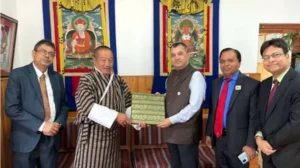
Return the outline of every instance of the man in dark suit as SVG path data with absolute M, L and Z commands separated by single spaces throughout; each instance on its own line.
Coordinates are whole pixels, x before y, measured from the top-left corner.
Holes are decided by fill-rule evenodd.
M 241 55 L 239 51 L 231 48 L 226 48 L 221 51 L 219 60 L 221 70 L 224 76 L 213 81 L 212 86 L 212 92 L 210 109 L 206 132 L 206 143 L 210 146 L 212 145 L 215 149 L 217 167 L 224 168 L 232 168 L 249 167 L 248 163 L 244 164 L 237 158 L 241 153 L 245 152 L 249 160 L 255 158 L 256 154 L 256 146 L 254 137 L 258 122 L 257 103 L 257 98 L 259 82 L 246 76 L 239 71 L 241 60 Z
M 14 168 L 33 168 L 37 165 L 43 168 L 56 168 L 56 151 L 60 148 L 59 144 L 60 138 L 59 133 L 59 129 L 65 125 L 68 113 L 67 101 L 62 76 L 56 72 L 48 70 L 48 68 L 53 62 L 55 54 L 55 46 L 51 41 L 45 40 L 40 40 L 35 46 L 33 51 L 32 51 L 33 63 L 20 68 L 14 69 L 10 74 L 5 95 L 5 110 L 7 115 L 12 121 L 12 127 L 10 139 L 10 148 L 13 152 Z
M 263 43 L 260 50 L 262 56 L 264 68 L 272 74 L 272 76 L 262 81 L 259 93 L 259 101 L 258 106 L 260 114 L 260 126 L 256 136 L 256 142 L 259 148 L 262 152 L 263 164 L 263 168 L 273 168 L 277 167 L 280 168 L 284 167 L 289 168 L 300 168 L 300 87 L 300 75 L 294 69 L 290 68 L 290 57 L 288 53 L 288 46 L 284 40 L 280 39 L 273 39 Z

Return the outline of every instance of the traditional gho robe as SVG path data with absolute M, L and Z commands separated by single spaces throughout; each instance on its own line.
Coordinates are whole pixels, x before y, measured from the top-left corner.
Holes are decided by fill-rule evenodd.
M 121 166 L 120 147 L 120 125 L 114 121 L 118 112 L 125 112 L 126 108 L 131 107 L 131 94 L 124 80 L 118 75 L 114 75 L 112 82 L 106 95 L 100 103 L 100 100 L 109 82 L 109 78 L 105 76 L 95 69 L 94 71 L 81 77 L 76 93 L 75 98 L 78 114 L 74 122 L 76 124 L 80 124 L 74 161 L 72 165 L 73 168 L 118 168 Z M 96 112 L 102 115 L 98 122 L 108 123 L 111 122 L 111 128 L 106 127 L 89 119 L 89 113 L 93 113 Z

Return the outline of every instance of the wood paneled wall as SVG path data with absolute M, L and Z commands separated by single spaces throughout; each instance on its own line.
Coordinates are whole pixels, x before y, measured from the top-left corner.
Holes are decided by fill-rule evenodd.
M 0 128 L 0 142 L 1 148 L 0 146 L 1 152 L 1 168 L 8 168 L 12 167 L 12 152 L 9 150 L 8 143 L 11 128 L 11 124 L 10 119 L 6 116 L 4 106 L 5 100 L 4 95 L 5 97 L 5 90 L 7 85 L 8 79 L 9 78 L 1 78 L 1 112 L 0 117 L 1 121 Z
M 136 92 L 141 93 L 151 93 L 153 81 L 153 76 L 122 76 L 122 77 L 125 81 L 127 84 L 129 88 L 132 93 Z

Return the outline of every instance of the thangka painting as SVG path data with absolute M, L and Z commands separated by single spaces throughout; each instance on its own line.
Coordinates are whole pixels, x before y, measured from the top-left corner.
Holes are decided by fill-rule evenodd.
M 54 28 L 54 32 L 57 49 L 56 49 L 58 57 L 56 57 L 56 61 L 54 65 L 55 70 L 67 76 L 77 76 L 87 72 L 90 72 L 93 68 L 93 50 L 97 47 L 103 45 L 108 45 L 108 37 L 106 21 L 105 7 L 103 2 L 98 5 L 97 7 L 90 11 L 80 12 L 69 9 L 59 2 L 63 0 L 58 0 L 57 2 L 53 2 L 53 7 L 54 25 L 59 25 Z
M 161 34 L 161 45 L 160 74 L 162 76 L 166 76 L 173 68 L 171 64 L 170 58 L 171 52 L 171 44 L 178 42 L 182 42 L 187 45 L 190 58 L 189 60 L 191 65 L 195 68 L 198 69 L 206 75 L 212 75 L 212 58 L 209 50 L 211 50 L 210 39 L 211 38 L 210 34 L 211 30 L 210 19 L 210 13 L 213 11 L 210 11 L 207 3 L 206 5 L 203 0 L 198 2 L 201 9 L 201 11 L 197 13 L 193 14 L 181 14 L 174 10 L 168 10 L 168 7 L 164 5 L 161 5 Z
M 219 34 L 219 8 L 220 0 L 215 0 L 154 0 L 154 78 L 153 82 L 152 93 L 158 92 L 165 93 L 165 82 L 169 73 L 171 72 L 173 68 L 171 64 L 171 47 L 173 43 L 181 42 L 187 45 L 190 59 L 189 60 L 191 65 L 200 71 L 205 78 L 207 90 L 204 103 L 203 102 L 202 107 L 209 107 L 210 94 L 211 86 L 211 82 L 218 77 Z
M 171 12 L 169 15 L 171 19 L 171 29 L 170 29 L 172 36 L 171 41 L 172 39 L 172 43 L 181 42 L 182 42 L 187 45 L 190 58 L 189 60 L 191 65 L 195 68 L 198 69 L 203 69 L 205 66 L 205 57 L 203 39 L 204 39 L 203 32 L 204 28 L 203 27 L 203 13 L 196 14 L 192 15 L 181 15 L 174 12 Z M 165 45 L 167 51 L 170 45 L 166 46 Z M 168 32 L 168 29 L 166 25 L 167 30 Z
M 16 38 L 17 31 L 18 21 L 4 14 L 0 13 L 0 28 L 1 26 L 0 33 L 0 73 L 1 77 L 8 77 L 12 69 L 13 65 L 13 61 L 15 48 Z

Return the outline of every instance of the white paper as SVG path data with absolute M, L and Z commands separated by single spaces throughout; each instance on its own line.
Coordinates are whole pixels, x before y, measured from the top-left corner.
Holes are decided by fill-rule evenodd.
M 116 118 L 118 114 L 119 113 L 114 110 L 112 110 L 106 107 L 95 103 L 92 108 L 88 116 L 89 119 L 95 122 L 108 128 L 112 128 L 111 127 Z

